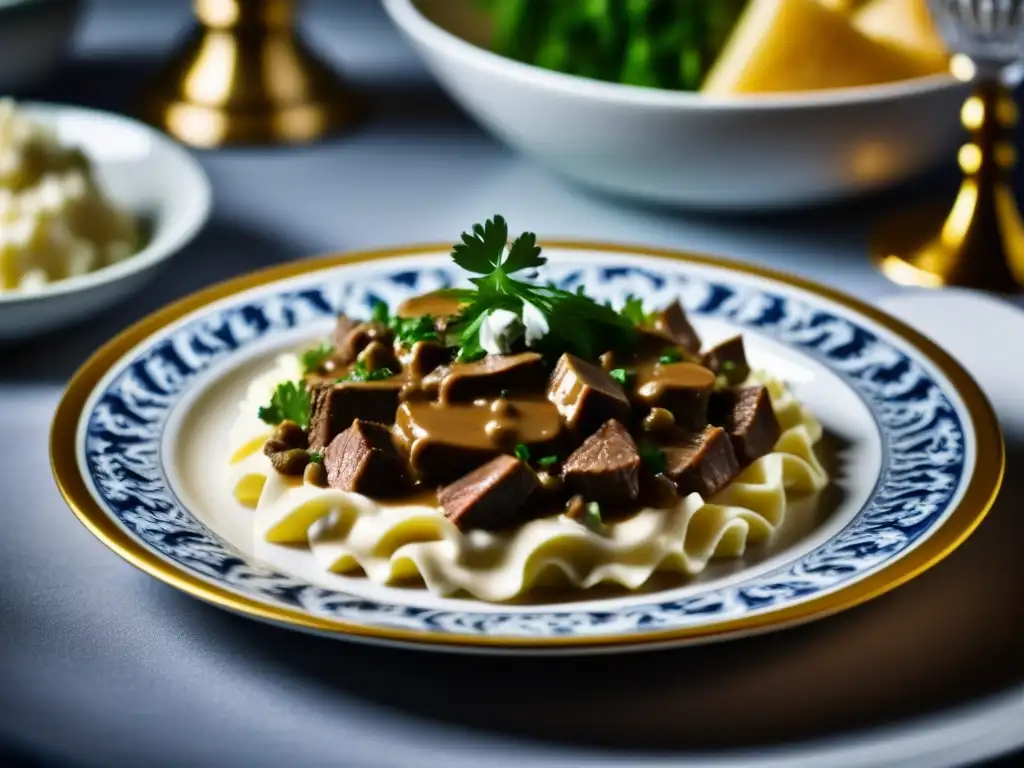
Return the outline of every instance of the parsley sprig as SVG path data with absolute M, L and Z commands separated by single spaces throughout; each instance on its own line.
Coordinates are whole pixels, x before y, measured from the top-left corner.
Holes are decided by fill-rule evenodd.
M 599 532 L 603 529 L 604 523 L 599 504 L 595 501 L 590 501 L 586 506 L 582 519 L 584 525 L 592 530 Z
M 645 440 L 638 443 L 638 451 L 641 459 L 645 467 L 653 474 L 660 474 L 665 472 L 666 468 L 666 458 L 664 452 L 659 448 L 653 444 Z
M 310 416 L 311 404 L 309 393 L 303 382 L 286 381 L 277 386 L 268 405 L 259 408 L 258 415 L 259 419 L 271 425 L 277 425 L 286 420 L 292 421 L 304 429 L 308 424 Z
M 352 366 L 345 376 L 337 379 L 336 382 L 369 382 L 382 380 L 391 378 L 396 375 L 391 369 L 386 367 L 373 370 L 369 370 L 363 360 L 357 360 Z
M 663 349 L 663 351 L 659 358 L 659 362 L 662 364 L 671 364 L 683 361 L 684 357 L 683 353 L 679 348 L 669 348 Z
M 327 343 L 322 343 L 316 347 L 306 350 L 301 354 L 300 359 L 304 373 L 309 374 L 318 371 L 326 360 L 334 353 L 334 347 Z
M 452 258 L 459 266 L 478 276 L 470 279 L 476 289 L 450 289 L 447 293 L 466 302 L 452 326 L 460 347 L 459 360 L 474 360 L 486 354 L 480 343 L 480 330 L 490 313 L 499 309 L 509 310 L 521 316 L 525 304 L 529 303 L 545 316 L 549 330 L 538 346 L 552 355 L 568 352 L 590 361 L 608 349 L 629 348 L 635 339 L 635 326 L 631 320 L 608 306 L 595 301 L 584 294 L 582 286 L 575 292 L 566 291 L 551 284 L 526 283 L 511 276 L 516 273 L 540 267 L 547 263 L 533 233 L 524 232 L 509 245 L 507 224 L 503 216 L 497 215 L 482 224 L 474 225 L 471 232 L 463 233 L 460 242 L 453 247 Z
M 622 309 L 621 314 L 635 326 L 640 327 L 652 325 L 657 312 L 645 312 L 642 299 L 630 293 L 626 298 Z
M 516 458 L 525 463 L 531 463 L 531 452 L 529 446 L 520 442 L 514 448 L 514 454 Z M 535 464 L 542 469 L 548 469 L 559 462 L 559 457 L 556 455 L 546 455 L 536 459 Z
M 435 328 L 433 318 L 427 315 L 407 318 L 391 315 L 387 304 L 383 302 L 376 302 L 372 310 L 371 319 L 384 324 L 391 330 L 402 347 L 410 347 L 418 341 L 438 341 L 439 338 Z

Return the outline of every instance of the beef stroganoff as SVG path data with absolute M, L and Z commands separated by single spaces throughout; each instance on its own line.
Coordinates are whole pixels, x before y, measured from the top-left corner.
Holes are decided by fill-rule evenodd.
M 255 534 L 270 544 L 306 546 L 324 569 L 359 574 L 383 584 L 421 583 L 440 596 L 465 593 L 486 601 L 509 601 L 543 585 L 641 587 L 658 571 L 699 574 L 713 557 L 740 557 L 748 547 L 768 542 L 785 520 L 788 495 L 821 491 L 829 481 L 814 452 L 822 427 L 770 373 L 751 370 L 740 335 L 706 348 L 679 302 L 651 312 L 634 296 L 617 309 L 577 293 L 517 277 L 545 264 L 532 233 L 509 242 L 505 221 L 498 216 L 463 236 L 451 254 L 458 265 L 474 275 L 471 289 L 452 289 L 416 297 L 393 308 L 378 303 L 368 319 L 339 316 L 332 338 L 295 355 L 285 355 L 251 383 L 230 435 L 228 448 L 235 497 L 254 510 Z

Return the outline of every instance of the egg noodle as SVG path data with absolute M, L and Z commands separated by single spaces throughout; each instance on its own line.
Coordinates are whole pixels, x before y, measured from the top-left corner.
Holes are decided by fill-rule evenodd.
M 255 535 L 272 544 L 306 545 L 322 568 L 339 573 L 360 573 L 383 585 L 421 580 L 431 592 L 441 595 L 467 593 L 484 601 L 506 601 L 522 595 L 534 586 L 566 584 L 582 588 L 608 582 L 632 589 L 642 586 L 657 570 L 699 574 L 711 559 L 743 556 L 748 546 L 768 542 L 786 519 L 788 493 L 811 493 L 823 489 L 829 478 L 812 450 L 823 434 L 820 425 L 777 379 L 761 375 L 756 376 L 767 388 L 783 431 L 772 452 L 752 463 L 713 499 L 705 500 L 694 492 L 669 509 L 645 508 L 631 518 L 595 531 L 561 515 L 534 520 L 507 532 L 461 531 L 434 505 L 381 503 L 360 494 L 316 486 L 276 473 L 261 449 L 273 430 L 255 416 L 279 382 L 301 377 L 302 367 L 297 356 L 281 356 L 271 370 L 252 381 L 229 436 L 233 493 L 239 502 L 254 509 Z

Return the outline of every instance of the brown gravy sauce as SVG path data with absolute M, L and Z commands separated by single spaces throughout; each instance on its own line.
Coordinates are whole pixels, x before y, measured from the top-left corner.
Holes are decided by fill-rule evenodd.
M 546 382 L 505 397 L 491 395 L 468 402 L 445 402 L 441 382 L 455 370 L 466 376 L 484 375 L 507 363 L 491 356 L 475 362 L 446 364 L 423 376 L 415 376 L 409 365 L 410 350 L 399 350 L 402 371 L 388 379 L 358 383 L 359 387 L 388 389 L 400 387 L 399 406 L 392 431 L 401 450 L 412 456 L 418 443 L 432 442 L 475 450 L 510 452 L 518 443 L 536 447 L 534 459 L 561 443 L 567 431 L 557 407 L 546 397 Z M 655 402 L 666 388 L 712 389 L 716 377 L 712 371 L 694 362 L 660 362 L 664 348 L 675 345 L 667 337 L 664 344 L 639 344 L 634 355 L 609 354 L 601 359 L 603 368 L 624 368 L 630 377 L 627 385 L 634 399 Z M 669 508 L 680 501 L 670 481 L 644 473 L 641 479 L 640 499 L 632 507 L 601 509 L 606 522 L 626 521 L 646 508 Z M 444 319 L 459 313 L 460 300 L 434 292 L 404 300 L 394 311 L 398 317 L 430 316 Z M 376 501 L 383 506 L 423 505 L 437 507 L 437 487 L 416 483 L 407 494 Z M 557 501 L 540 501 L 536 517 L 556 515 L 564 510 L 564 499 L 556 495 Z M 327 382 L 346 375 L 354 364 L 309 379 Z M 557 451 L 563 460 L 566 456 L 565 445 Z
M 712 371 L 700 365 L 688 362 L 662 363 L 655 359 L 640 362 L 634 370 L 636 396 L 642 400 L 657 401 L 666 388 L 711 389 L 715 383 L 715 376 Z
M 436 292 L 432 292 L 407 299 L 398 306 L 395 312 L 397 316 L 405 318 L 427 315 L 434 317 L 448 317 L 457 314 L 461 303 L 458 299 Z
M 415 441 L 428 440 L 475 449 L 485 449 L 513 447 L 520 442 L 529 445 L 551 442 L 562 433 L 562 422 L 555 406 L 543 397 L 527 398 L 479 400 L 469 404 L 442 404 L 431 401 L 408 401 L 401 404 L 396 417 L 395 434 L 410 450 Z

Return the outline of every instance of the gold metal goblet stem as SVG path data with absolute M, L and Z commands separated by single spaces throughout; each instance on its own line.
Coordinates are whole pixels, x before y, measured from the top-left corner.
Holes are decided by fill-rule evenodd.
M 358 100 L 334 72 L 307 47 L 296 29 L 297 0 L 194 0 L 194 11 L 199 24 L 158 75 L 145 94 L 141 108 L 145 118 L 185 143 L 205 147 L 233 144 L 297 143 L 315 140 L 349 125 L 358 117 Z
M 975 91 L 962 106 L 961 119 L 971 138 L 959 151 L 959 163 L 964 176 L 952 210 L 920 209 L 899 216 L 881 226 L 872 243 L 872 253 L 884 274 L 897 283 L 922 287 L 961 286 L 1008 293 L 1018 291 L 1024 283 L 1024 226 L 1010 183 L 1010 172 L 1017 160 L 1012 131 L 1017 122 L 1017 108 L 1007 88 L 995 76 L 978 82 Z

